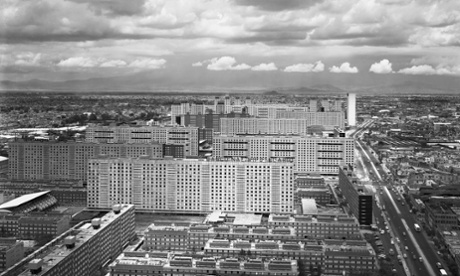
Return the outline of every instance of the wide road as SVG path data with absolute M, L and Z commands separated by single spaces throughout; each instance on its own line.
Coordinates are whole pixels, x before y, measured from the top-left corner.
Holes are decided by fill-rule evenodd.
M 364 166 L 372 173 L 373 182 L 381 187 L 382 193 L 378 193 L 377 197 L 379 197 L 380 203 L 384 205 L 387 218 L 390 218 L 389 223 L 395 237 L 399 238 L 400 242 L 400 246 L 402 253 L 408 255 L 405 260 L 410 271 L 410 275 L 435 276 L 439 275 L 439 271 L 436 266 L 436 262 L 440 262 L 439 256 L 430 244 L 424 232 L 416 232 L 413 225 L 417 223 L 414 217 L 410 211 L 407 204 L 401 205 L 404 200 L 400 194 L 395 192 L 396 190 L 388 180 L 388 176 L 368 147 L 357 139 L 357 148 L 362 154 Z M 401 269 L 398 269 L 398 275 L 404 275 L 399 273 Z M 423 257 L 421 263 L 419 257 Z

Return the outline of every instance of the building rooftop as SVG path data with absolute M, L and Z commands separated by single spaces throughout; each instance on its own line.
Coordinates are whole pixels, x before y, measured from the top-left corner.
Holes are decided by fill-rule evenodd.
M 262 215 L 242 213 L 225 213 L 221 211 L 214 211 L 205 218 L 204 223 L 221 223 L 237 225 L 260 225 L 262 221 Z
M 25 195 L 21 196 L 7 202 L 0 205 L 0 209 L 5 209 L 14 208 L 24 204 L 42 196 L 46 194 L 50 193 L 50 191 L 42 191 L 44 192 L 39 192 Z
M 303 214 L 317 214 L 318 212 L 318 210 L 316 204 L 316 200 L 311 198 L 302 198 L 301 200 L 302 206 L 302 210 Z
M 63 240 L 57 244 L 45 251 L 47 254 L 42 256 L 38 256 L 33 261 L 40 259 L 43 261 L 41 273 L 33 274 L 38 276 L 43 275 L 52 268 L 68 256 L 74 251 L 81 246 L 99 232 L 106 227 L 111 223 L 118 217 L 129 210 L 134 205 L 122 205 L 122 207 L 119 214 L 116 214 L 112 211 L 108 213 L 101 218 L 100 219 L 96 219 L 99 225 L 99 229 L 92 226 L 92 223 L 86 223 L 74 231 L 73 235 L 67 237 Z M 67 247 L 65 243 L 67 239 L 74 240 L 74 246 L 70 248 Z M 25 276 L 32 275 L 30 270 L 27 270 L 19 275 Z

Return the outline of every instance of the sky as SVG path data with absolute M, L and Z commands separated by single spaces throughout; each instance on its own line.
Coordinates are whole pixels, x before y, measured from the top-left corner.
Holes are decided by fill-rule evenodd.
M 0 81 L 16 81 L 41 80 L 57 82 L 92 79 L 105 83 L 122 79 L 129 83 L 166 87 L 242 87 L 247 88 L 303 86 L 325 84 L 340 86 L 367 86 L 408 82 L 428 82 L 454 88 L 460 84 L 460 1 L 454 0 L 180 0 L 2 0 L 0 6 Z

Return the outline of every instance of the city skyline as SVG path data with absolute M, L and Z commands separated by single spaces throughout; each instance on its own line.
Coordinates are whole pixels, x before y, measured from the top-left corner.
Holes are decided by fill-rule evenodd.
M 201 90 L 224 89 L 267 89 L 279 87 L 319 86 L 327 84 L 343 88 L 356 87 L 426 84 L 441 90 L 454 90 L 460 83 L 460 57 L 458 53 L 460 20 L 460 3 L 453 1 L 412 1 L 400 0 L 346 1 L 323 0 L 313 1 L 197 1 L 88 1 L 82 0 L 60 1 L 13 1 L 7 1 L 2 13 L 3 20 L 0 35 L 2 43 L 0 85 L 2 89 L 29 87 L 20 84 L 28 81 L 39 89 L 56 89 L 56 82 L 62 82 L 72 88 L 109 90 L 121 87 L 132 90 L 191 89 Z

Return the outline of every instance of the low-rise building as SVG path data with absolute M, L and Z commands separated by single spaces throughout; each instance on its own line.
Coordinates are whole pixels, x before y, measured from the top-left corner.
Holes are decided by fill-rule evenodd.
M 24 257 L 24 247 L 23 242 L 18 241 L 14 238 L 0 238 L 0 273 L 13 265 L 19 261 Z
M 135 228 L 134 205 L 115 205 L 112 211 L 99 218 L 95 218 L 90 222 L 84 223 L 80 226 L 68 232 L 69 234 L 59 239 L 53 240 L 48 248 L 34 254 L 34 259 L 27 263 L 25 267 L 22 263 L 10 268 L 5 272 L 5 276 L 10 276 L 14 275 L 27 276 L 33 275 L 40 276 L 77 276 L 86 275 L 90 276 L 99 274 L 102 268 L 122 253 L 123 249 L 135 236 Z
M 70 221 L 71 219 L 69 215 L 50 215 L 38 213 L 36 214 L 30 214 L 26 216 L 23 216 L 18 219 L 18 236 L 22 239 L 34 239 L 45 236 L 50 237 L 54 237 L 58 236 L 68 230 L 70 226 Z
M 125 252 L 116 259 L 109 267 L 111 276 L 117 276 L 132 275 L 134 270 L 136 276 L 184 275 L 257 275 L 272 276 L 276 275 L 295 276 L 299 275 L 299 269 L 296 261 L 288 258 L 282 259 L 270 259 L 266 260 L 249 258 L 229 258 L 211 257 L 193 258 L 188 256 L 174 255 L 166 253 L 151 252 L 147 253 L 143 252 Z

